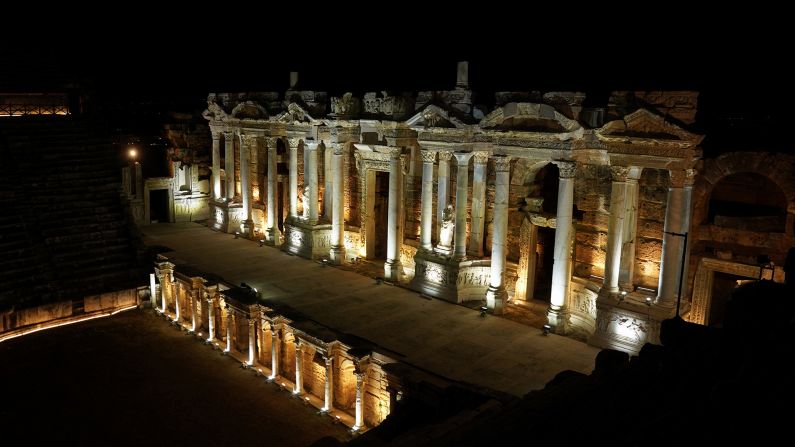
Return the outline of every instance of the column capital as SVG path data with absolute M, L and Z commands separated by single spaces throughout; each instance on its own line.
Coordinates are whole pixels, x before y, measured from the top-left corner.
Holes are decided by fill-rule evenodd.
M 572 161 L 553 161 L 553 163 L 557 165 L 559 169 L 559 178 L 574 178 L 576 171 L 576 163 Z
M 256 144 L 256 142 L 257 136 L 253 135 L 249 135 L 241 134 L 239 136 L 242 144 L 246 146 L 251 146 L 255 144 Z
M 510 165 L 512 158 L 506 155 L 493 156 L 494 161 L 495 159 L 495 167 L 497 172 L 510 172 Z
M 670 173 L 671 183 L 671 187 L 677 188 L 681 188 L 693 185 L 697 171 L 694 169 L 687 169 L 683 170 L 671 170 Z
M 281 138 L 277 137 L 267 137 L 266 140 L 268 148 L 269 149 L 271 149 L 276 150 L 278 146 L 278 140 Z
M 434 163 L 436 157 L 436 153 L 428 150 L 422 149 L 421 152 L 421 156 L 424 163 Z
M 610 166 L 611 173 L 611 177 L 613 182 L 627 182 L 630 172 L 630 167 L 620 166 Z
M 308 141 L 304 140 L 304 149 L 307 150 L 317 150 L 321 142 L 319 141 Z
M 288 141 L 290 150 L 297 150 L 298 146 L 301 141 L 301 139 L 297 138 L 287 138 L 287 143 Z
M 255 318 L 256 317 L 251 317 L 249 318 L 248 319 L 248 323 L 249 327 L 253 327 L 254 326 L 256 321 Z
M 303 352 L 305 347 L 305 345 L 300 338 L 295 337 L 294 340 L 295 348 L 296 352 Z
M 398 160 L 402 154 L 402 147 L 395 147 L 392 146 L 388 147 L 388 152 L 391 160 Z
M 467 166 L 470 160 L 474 154 L 471 152 L 456 152 L 452 154 L 456 157 L 459 166 Z
M 474 157 L 474 163 L 477 164 L 486 164 L 488 161 L 490 153 L 486 151 L 475 151 L 474 153 L 473 151 Z
M 212 139 L 213 141 L 217 141 L 220 140 L 221 132 L 218 132 L 216 131 L 211 133 Z
M 231 140 L 234 136 L 234 132 L 228 131 L 224 131 L 226 132 L 222 132 L 226 141 L 231 141 Z
M 449 151 L 438 151 L 439 161 L 449 162 L 451 160 L 453 152 Z
M 324 364 L 325 362 L 326 367 L 331 367 L 333 362 L 333 356 L 329 354 L 323 356 Z
M 332 151 L 333 155 L 343 155 L 344 153 L 344 149 L 343 144 L 336 143 L 332 143 Z

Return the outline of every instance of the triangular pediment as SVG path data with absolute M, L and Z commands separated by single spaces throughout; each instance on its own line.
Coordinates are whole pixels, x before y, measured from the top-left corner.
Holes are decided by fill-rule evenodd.
M 479 124 L 482 129 L 504 131 L 527 132 L 545 134 L 554 134 L 572 136 L 582 136 L 583 129 L 579 123 L 566 117 L 550 105 L 534 103 L 509 103 L 496 109 L 483 118 Z
M 405 122 L 406 125 L 413 128 L 463 128 L 467 126 L 462 122 L 437 105 L 429 104 Z
M 265 108 L 261 105 L 253 101 L 246 101 L 240 103 L 233 109 L 231 114 L 233 118 L 242 119 L 268 119 L 268 114 Z
M 682 142 L 697 145 L 704 139 L 702 135 L 695 134 L 667 121 L 662 117 L 646 109 L 640 109 L 625 116 L 620 120 L 615 120 L 606 124 L 601 128 L 596 130 L 596 134 L 601 141 L 608 141 L 630 142 L 634 140 L 639 143 L 644 141 L 649 142 L 659 141 Z
M 281 113 L 274 118 L 275 121 L 289 124 L 298 123 L 315 123 L 317 122 L 303 107 L 294 102 L 289 104 L 286 111 Z

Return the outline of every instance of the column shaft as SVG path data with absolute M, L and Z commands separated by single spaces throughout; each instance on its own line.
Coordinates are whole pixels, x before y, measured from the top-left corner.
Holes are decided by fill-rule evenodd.
M 656 303 L 666 307 L 675 307 L 679 293 L 680 273 L 683 265 L 687 265 L 684 233 L 689 232 L 692 209 L 692 182 L 695 171 L 691 170 L 671 172 L 671 186 L 668 191 L 662 250 L 658 292 Z
M 433 249 L 432 240 L 433 184 L 433 165 L 436 153 L 430 151 L 422 150 L 421 155 L 423 160 L 422 179 L 421 202 L 421 237 L 420 246 L 422 250 L 430 251 Z
M 437 179 L 437 217 L 436 234 L 439 235 L 443 219 L 443 213 L 447 205 L 449 192 L 449 184 L 450 160 L 452 156 L 452 152 L 440 151 L 439 156 Z
M 551 326 L 556 327 L 563 325 L 566 301 L 568 297 L 571 266 L 571 247 L 573 235 L 572 219 L 575 164 L 571 162 L 558 162 L 559 172 L 559 182 L 556 227 L 553 263 L 552 286 L 548 316 L 548 321 Z
M 298 218 L 297 206 L 298 186 L 298 152 L 297 141 L 291 140 L 289 144 L 290 145 L 289 166 L 289 195 L 290 217 L 293 218 Z
M 485 217 L 485 200 L 488 152 L 475 152 L 474 163 L 471 211 L 472 218 L 468 252 L 469 256 L 482 257 L 484 253 L 483 250 Z
M 334 145 L 331 165 L 332 181 L 331 191 L 332 197 L 332 207 L 331 216 L 332 224 L 331 237 L 330 260 L 337 265 L 343 262 L 345 249 L 344 244 L 344 212 L 343 181 L 343 148 L 339 145 Z
M 355 423 L 352 428 L 354 431 L 359 430 L 364 427 L 363 416 L 363 392 L 364 372 L 355 372 L 356 380 L 356 389 L 355 412 Z
M 468 188 L 468 163 L 473 154 L 471 153 L 454 153 L 457 160 L 456 197 L 455 246 L 454 253 L 456 257 L 461 258 L 465 257 L 466 253 L 467 231 L 466 225 L 467 219 Z
M 240 168 L 242 207 L 244 219 L 244 222 L 249 222 L 251 218 L 251 206 L 250 201 L 251 191 L 251 187 L 249 179 L 250 175 L 250 168 L 249 163 L 251 147 L 256 143 L 255 137 L 246 135 L 241 135 L 240 140 Z
M 333 409 L 333 357 L 329 356 L 324 357 L 325 367 L 324 396 L 324 406 L 322 411 L 327 412 L 331 412 Z
M 333 178 L 333 158 L 334 146 L 330 145 L 325 145 L 324 152 L 324 170 L 323 168 L 324 176 L 324 188 L 323 215 L 325 220 L 331 220 L 333 213 L 333 198 L 336 194 Z
M 279 352 L 278 354 L 280 340 L 278 330 L 273 327 L 272 322 L 271 324 L 271 375 L 269 378 L 274 381 L 277 377 L 279 372 Z
M 216 132 L 212 132 L 212 168 L 213 190 L 213 197 L 216 201 L 222 198 L 221 187 L 220 164 L 220 133 Z
M 277 157 L 278 139 L 269 139 L 268 146 L 268 187 L 267 198 L 268 202 L 267 209 L 267 231 L 268 241 L 274 245 L 278 245 L 280 240 L 277 218 L 277 179 L 278 175 L 277 168 Z
M 299 394 L 303 393 L 303 379 L 302 375 L 303 355 L 303 346 L 300 342 L 296 341 L 295 344 L 295 381 L 294 394 Z
M 234 320 L 233 319 L 233 314 L 231 309 L 227 306 L 227 312 L 226 343 L 226 348 L 225 352 L 231 352 L 232 344 L 232 328 Z
M 487 307 L 493 310 L 495 314 L 502 314 L 507 295 L 504 282 L 506 258 L 507 254 L 506 245 L 507 241 L 510 176 L 510 157 L 495 157 L 496 174 L 495 183 L 494 222 L 493 227 L 492 248 L 490 270 L 490 283 L 486 295 Z
M 157 303 L 156 305 L 157 291 L 156 282 L 154 273 L 149 274 L 150 284 L 150 303 L 153 309 L 156 309 Z
M 400 261 L 400 253 L 399 240 L 402 217 L 402 190 L 403 183 L 402 179 L 401 152 L 401 148 L 390 148 L 390 172 L 389 183 L 388 212 L 387 259 L 385 263 L 385 275 L 386 279 L 396 282 L 400 280 L 402 267 Z
M 226 183 L 226 196 L 230 201 L 234 198 L 235 192 L 234 151 L 234 147 L 233 132 L 224 132 L 225 154 L 225 168 L 224 166 Z
M 215 310 L 214 301 L 211 297 L 207 300 L 208 304 L 208 332 L 209 332 L 207 340 L 208 342 L 212 342 L 215 338 Z
M 247 365 L 252 366 L 255 360 L 256 354 L 256 334 L 255 319 L 250 317 L 249 316 L 248 323 L 248 328 L 249 348 Z
M 303 216 L 309 223 L 314 224 L 318 222 L 318 180 L 317 157 L 317 143 L 310 143 L 304 142 L 304 177 L 306 194 L 304 196 L 306 203 L 304 203 Z
M 175 314 L 174 321 L 181 325 L 181 302 L 180 298 L 182 286 L 180 282 L 175 282 L 177 283 L 173 284 L 175 291 L 174 296 L 175 294 Z
M 623 245 L 620 265 L 619 280 L 619 287 L 628 290 L 634 290 L 634 280 L 635 253 L 637 229 L 638 189 L 638 181 L 632 178 L 628 178 L 627 196 L 626 203 L 626 214 L 624 222 L 623 239 Z
M 195 332 L 197 327 L 197 320 L 198 294 L 198 290 L 194 287 L 191 291 L 191 331 Z
M 624 237 L 623 232 L 625 225 L 627 192 L 628 188 L 627 177 L 629 172 L 629 168 L 621 166 L 611 166 L 613 182 L 612 180 L 610 207 L 610 215 L 608 225 L 608 236 L 603 286 L 611 293 L 617 293 L 619 289 L 618 285 L 620 269 L 620 263 Z

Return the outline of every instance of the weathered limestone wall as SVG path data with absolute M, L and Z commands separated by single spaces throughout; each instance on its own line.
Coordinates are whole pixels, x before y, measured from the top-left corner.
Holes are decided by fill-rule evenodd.
M 324 399 L 325 371 L 325 364 L 321 355 L 314 350 L 307 348 L 303 358 L 303 369 L 304 371 L 303 384 L 305 392 L 310 393 L 314 396 L 320 399 Z
M 582 218 L 576 225 L 574 264 L 573 275 L 585 278 L 593 276 L 604 277 L 604 268 L 609 215 L 607 210 L 609 206 L 611 186 L 611 180 L 609 166 L 587 165 L 578 166 L 577 176 L 575 180 L 575 206 L 583 213 Z
M 131 306 L 137 304 L 138 294 L 136 289 L 128 289 L 119 291 L 85 297 L 84 300 L 84 312 L 91 312 Z
M 281 347 L 280 370 L 280 375 L 284 377 L 290 378 L 290 380 L 294 380 L 295 376 L 295 356 L 296 350 L 294 341 L 295 339 L 293 334 L 288 332 L 289 333 L 283 334 Z
M 638 219 L 635 270 L 634 275 L 634 281 L 636 285 L 653 289 L 657 289 L 662 251 L 662 244 L 667 198 L 667 193 L 670 182 L 670 177 L 667 170 L 649 169 L 644 169 L 638 184 L 639 190 Z
M 355 367 L 352 359 L 340 356 L 335 359 L 339 367 L 334 370 L 337 376 L 334 381 L 334 407 L 348 412 L 354 409 L 356 394 L 356 380 L 354 374 Z
M 386 375 L 381 367 L 374 364 L 370 366 L 364 385 L 363 405 L 364 405 L 365 424 L 369 426 L 373 427 L 381 423 L 388 415 L 390 411 L 390 395 L 388 389 L 388 383 Z

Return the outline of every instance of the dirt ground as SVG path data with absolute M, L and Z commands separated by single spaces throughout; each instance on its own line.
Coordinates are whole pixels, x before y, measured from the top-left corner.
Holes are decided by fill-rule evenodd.
M 345 440 L 350 438 L 345 427 L 317 414 L 317 410 L 250 371 L 241 368 L 240 364 L 172 326 L 149 311 L 134 310 L 110 317 L 44 331 L 0 343 L 0 445 L 39 444 L 49 442 L 83 445 L 259 445 L 306 446 L 326 436 Z

